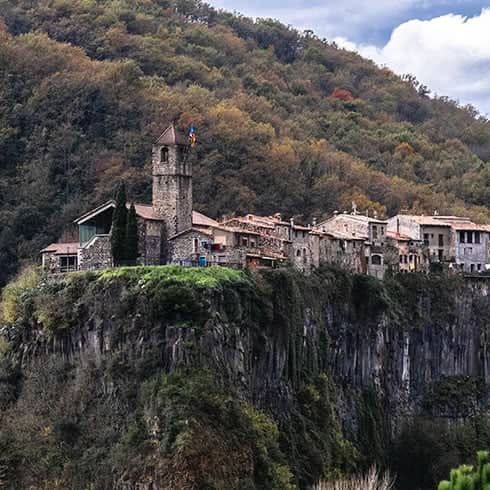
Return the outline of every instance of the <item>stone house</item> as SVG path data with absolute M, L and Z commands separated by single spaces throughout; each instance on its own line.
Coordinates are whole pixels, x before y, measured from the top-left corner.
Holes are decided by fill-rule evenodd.
M 415 240 L 422 240 L 427 250 L 429 263 L 442 263 L 454 261 L 454 249 L 453 236 L 450 224 L 436 216 L 400 215 L 388 219 L 388 231 L 403 234 Z
M 429 268 L 428 254 L 425 246 L 422 240 L 417 240 L 397 232 L 388 231 L 387 235 L 388 251 L 386 255 L 386 265 L 394 272 L 428 272 Z
M 371 217 L 355 213 L 350 214 L 346 213 L 342 214 L 337 214 L 318 225 L 318 230 L 325 232 L 340 232 L 353 239 L 363 239 L 363 245 L 364 259 L 366 266 L 366 272 L 370 275 L 382 279 L 386 270 L 385 259 L 385 255 L 387 247 L 387 241 L 386 234 L 388 222 Z

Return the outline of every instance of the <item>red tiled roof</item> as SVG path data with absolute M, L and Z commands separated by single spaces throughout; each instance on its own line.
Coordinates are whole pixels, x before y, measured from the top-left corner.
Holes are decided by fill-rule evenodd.
M 73 255 L 77 254 L 80 244 L 77 242 L 71 242 L 69 243 L 54 243 L 43 249 L 42 249 L 40 253 L 53 253 L 57 255 Z
M 193 225 L 206 227 L 217 226 L 219 223 L 211 218 L 208 217 L 203 214 L 196 211 L 193 211 L 192 216 L 192 221 Z
M 490 232 L 490 227 L 487 225 L 481 225 L 470 222 L 463 222 L 459 223 L 451 223 L 452 228 L 456 230 L 463 230 Z
M 386 235 L 387 235 L 388 238 L 392 238 L 401 241 L 409 241 L 413 240 L 412 238 L 406 235 L 402 234 L 398 232 L 391 231 L 387 231 Z

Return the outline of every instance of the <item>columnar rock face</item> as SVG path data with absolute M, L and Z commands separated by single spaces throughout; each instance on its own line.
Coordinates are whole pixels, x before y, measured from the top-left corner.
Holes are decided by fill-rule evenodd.
M 411 420 L 421 418 L 449 424 L 474 420 L 490 420 L 490 340 L 488 336 L 490 312 L 490 280 L 482 278 L 471 280 L 407 274 L 383 283 L 363 275 L 352 276 L 338 270 L 320 269 L 307 277 L 288 269 L 267 270 L 255 277 L 240 272 L 241 281 L 228 280 L 207 287 L 201 270 L 178 269 L 174 278 L 164 270 L 147 272 L 142 268 L 98 278 L 94 275 L 79 276 L 63 285 L 64 277 L 45 283 L 26 297 L 25 311 L 32 314 L 2 330 L 10 342 L 10 355 L 22 369 L 23 378 L 0 377 L 0 394 L 12 392 L 20 401 L 11 402 L 17 416 L 28 403 L 45 403 L 31 400 L 38 379 L 48 379 L 47 390 L 56 399 L 68 400 L 74 392 L 78 395 L 72 409 L 76 421 L 105 424 L 114 418 L 113 433 L 130 428 L 136 416 L 138 435 L 148 434 L 148 447 L 160 447 L 175 430 L 187 431 L 188 416 L 180 427 L 173 422 L 183 403 L 179 397 L 175 414 L 168 409 L 168 393 L 158 401 L 153 394 L 173 376 L 178 387 L 170 387 L 172 396 L 181 396 L 197 374 L 209 373 L 227 393 L 223 406 L 235 410 L 232 400 L 259 408 L 279 422 L 285 442 L 283 448 L 293 469 L 300 475 L 305 464 L 309 478 L 321 478 L 322 464 L 311 473 L 308 465 L 320 458 L 328 466 L 343 458 L 341 450 L 353 446 L 365 463 L 382 462 Z M 196 468 L 208 467 L 218 443 L 209 432 L 216 419 L 207 420 L 209 405 L 196 405 L 194 414 L 199 422 L 195 437 L 187 438 L 192 444 L 191 457 L 151 452 L 146 466 L 122 474 L 126 482 L 151 482 L 156 490 L 184 488 L 183 482 L 167 481 L 167 475 L 188 474 L 196 476 Z M 77 410 L 90 405 L 105 415 L 99 420 Z M 299 446 L 308 453 L 295 468 Z M 134 401 L 145 394 L 149 396 L 138 411 Z M 206 396 L 206 388 L 197 383 L 198 399 Z M 300 489 L 311 488 L 312 480 L 301 480 Z M 221 488 L 239 488 L 230 479 Z M 201 443 L 205 449 L 197 456 L 196 447 Z M 221 440 L 228 440 L 228 425 Z M 140 385 L 146 385 L 143 395 L 138 392 Z M 111 447 L 104 439 L 100 447 Z M 189 471 L 173 471 L 184 466 Z
M 166 226 L 166 231 L 169 238 L 192 227 L 192 170 L 191 165 L 187 157 L 185 137 L 177 132 L 172 125 L 162 134 L 153 147 L 152 161 L 153 165 L 153 205 L 155 217 L 163 219 Z

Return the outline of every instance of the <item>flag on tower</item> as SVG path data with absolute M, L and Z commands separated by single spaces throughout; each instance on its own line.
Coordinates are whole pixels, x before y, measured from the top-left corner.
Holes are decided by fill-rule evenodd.
M 194 126 L 191 126 L 189 130 L 189 144 L 192 146 L 190 147 L 194 147 L 196 143 L 196 134 Z

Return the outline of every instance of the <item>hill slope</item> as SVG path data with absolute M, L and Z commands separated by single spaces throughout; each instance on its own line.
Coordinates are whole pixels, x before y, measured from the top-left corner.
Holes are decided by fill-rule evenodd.
M 430 99 L 414 80 L 404 80 L 364 59 L 308 34 L 303 35 L 272 20 L 256 21 L 218 11 L 193 0 L 104 1 L 100 0 L 56 1 L 0 0 L 0 135 L 0 283 L 16 269 L 18 260 L 33 257 L 40 248 L 59 236 L 65 224 L 97 202 L 110 196 L 118 176 L 129 179 L 131 197 L 140 200 L 150 199 L 149 163 L 151 141 L 166 124 L 175 119 L 183 128 L 193 122 L 198 128 L 199 143 L 194 154 L 196 207 L 214 217 L 233 212 L 271 213 L 278 211 L 306 220 L 349 207 L 353 199 L 361 210 L 368 209 L 391 214 L 403 209 L 471 214 L 476 219 L 488 219 L 490 196 L 490 125 L 470 108 L 460 108 L 448 99 Z

